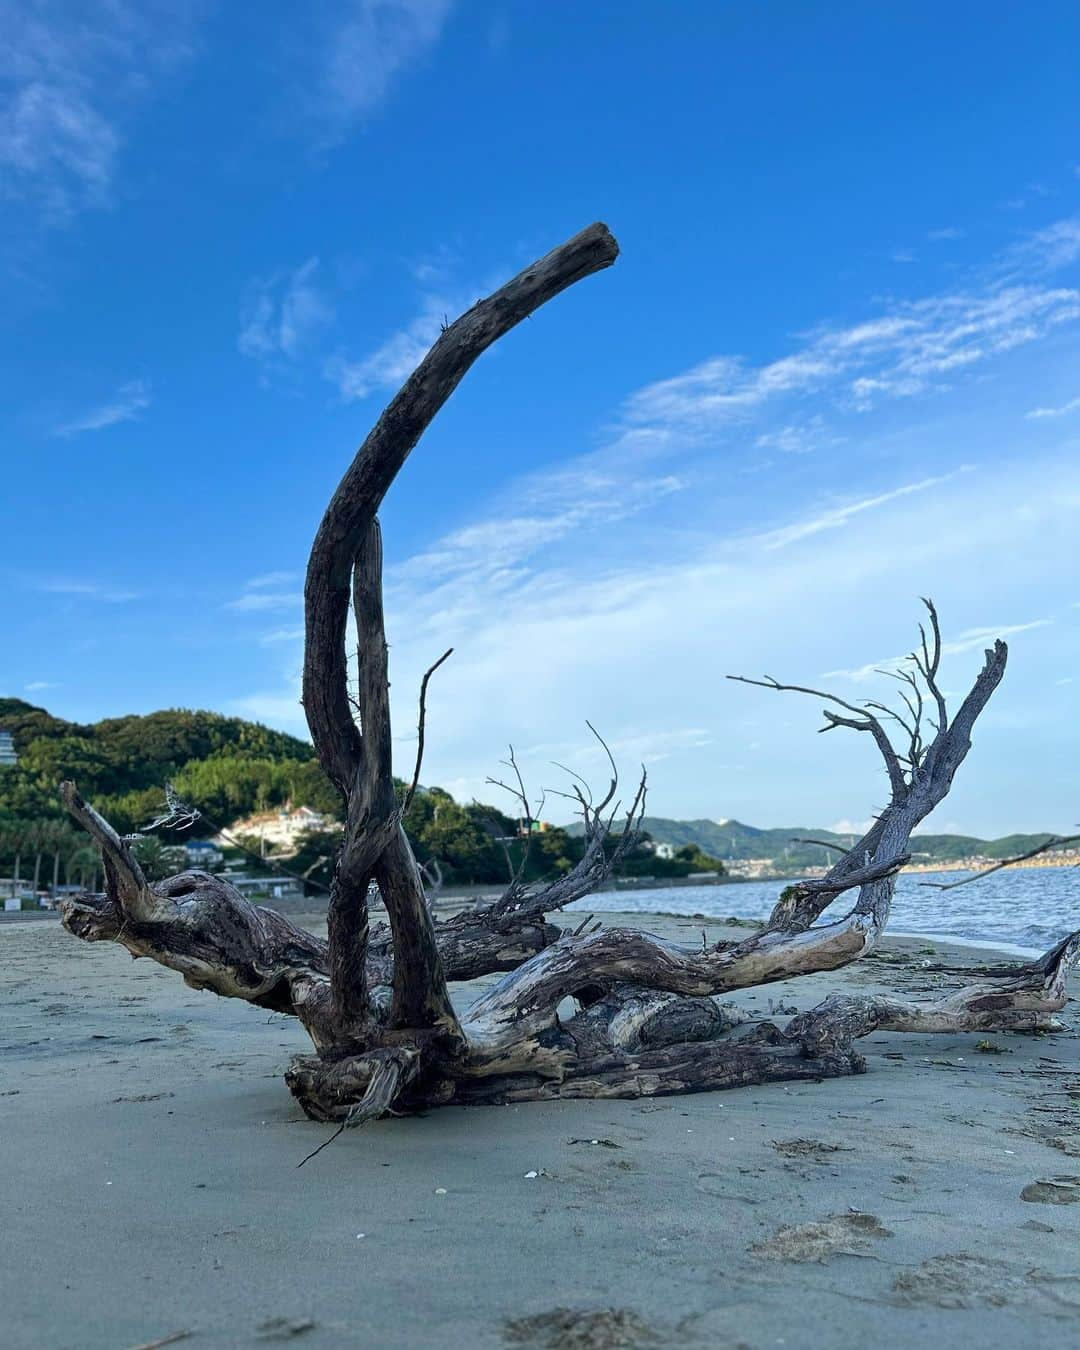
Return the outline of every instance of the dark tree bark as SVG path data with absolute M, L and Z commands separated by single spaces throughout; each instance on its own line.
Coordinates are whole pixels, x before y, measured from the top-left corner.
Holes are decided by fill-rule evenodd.
M 827 729 L 868 732 L 881 755 L 889 782 L 889 802 L 866 835 L 821 878 L 786 888 L 764 929 L 743 941 L 690 951 L 641 932 L 613 929 L 562 931 L 551 916 L 600 885 L 634 844 L 645 803 L 644 774 L 616 834 L 618 774 L 599 804 L 576 788 L 585 830 L 583 858 L 566 877 L 527 887 L 519 867 L 499 900 L 436 923 L 403 825 L 392 774 L 388 662 L 382 598 L 382 543 L 376 512 L 406 457 L 478 355 L 525 318 L 580 279 L 612 265 L 619 249 L 605 226 L 596 223 L 538 261 L 448 327 L 382 414 L 332 496 L 313 543 L 305 585 L 304 706 L 319 761 L 343 797 L 344 827 L 328 903 L 328 939 L 322 942 L 274 912 L 247 902 L 224 880 L 195 871 L 150 885 L 127 844 L 67 783 L 61 788 L 65 807 L 100 846 L 105 864 L 106 894 L 78 896 L 62 904 L 64 927 L 84 940 L 112 940 L 179 972 L 190 985 L 300 1018 L 316 1053 L 298 1058 L 285 1076 L 290 1089 L 312 1118 L 354 1124 L 392 1110 L 451 1103 L 653 1095 L 861 1072 L 866 1065 L 853 1043 L 871 1031 L 1037 1030 L 1065 1003 L 1064 975 L 1080 950 L 1078 934 L 1001 980 L 925 1005 L 883 998 L 832 998 L 781 1028 L 715 1003 L 716 994 L 842 967 L 871 949 L 888 921 L 896 874 L 908 859 L 911 834 L 946 795 L 970 747 L 972 728 L 1003 677 L 1008 652 L 1000 641 L 991 648 L 971 690 L 951 719 L 937 677 L 942 646 L 937 613 L 927 601 L 930 631 L 899 676 L 904 712 L 766 680 L 748 682 L 823 698 Z M 447 984 L 501 972 L 503 977 L 459 1015 Z M 358 685 L 354 700 L 346 680 L 349 611 L 355 620 Z M 389 923 L 371 929 L 367 895 L 376 887 Z M 849 913 L 822 923 L 825 911 L 847 892 L 856 893 Z M 568 1020 L 557 1011 L 566 998 L 578 1009 Z M 933 713 L 932 735 L 924 736 L 924 706 Z

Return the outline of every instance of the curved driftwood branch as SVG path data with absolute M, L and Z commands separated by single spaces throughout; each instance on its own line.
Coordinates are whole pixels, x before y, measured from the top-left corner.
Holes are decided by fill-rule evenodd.
M 319 757 L 328 776 L 345 791 L 360 757 L 360 739 L 352 723 L 346 676 L 346 635 L 351 571 L 357 548 L 391 483 L 423 433 L 476 359 L 492 344 L 551 299 L 580 280 L 615 263 L 619 247 L 605 225 L 596 222 L 536 262 L 450 325 L 385 409 L 343 477 L 324 514 L 311 551 L 305 586 L 305 648 L 303 694 L 305 711 Z
M 346 807 L 345 839 L 330 895 L 329 946 L 333 999 L 343 1044 L 364 1044 L 371 1034 L 372 1011 L 366 986 L 368 930 L 367 893 L 370 881 L 376 882 L 390 918 L 394 954 L 390 1028 L 441 1029 L 451 1045 L 460 1039 L 419 870 L 403 831 L 392 777 L 388 670 L 382 599 L 382 543 L 376 514 L 387 490 L 413 447 L 477 357 L 504 334 L 575 282 L 613 263 L 619 248 L 605 226 L 596 223 L 545 256 L 448 326 L 385 410 L 359 450 L 326 508 L 311 550 L 305 584 L 305 647 L 303 693 L 306 716 L 321 765 L 342 793 Z M 358 728 L 347 684 L 346 627 L 351 599 L 358 635 Z M 426 677 L 421 695 L 420 750 L 422 755 Z

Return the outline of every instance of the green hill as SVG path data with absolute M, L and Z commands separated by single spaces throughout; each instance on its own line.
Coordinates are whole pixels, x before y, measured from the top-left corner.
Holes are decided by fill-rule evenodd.
M 159 811 L 165 781 L 173 781 L 181 795 L 199 803 L 211 818 L 221 822 L 292 799 L 334 810 L 338 799 L 316 763 L 310 743 L 245 720 L 203 711 L 168 710 L 80 724 L 57 718 L 44 709 L 14 698 L 0 698 L 0 728 L 11 733 L 19 763 L 0 770 L 0 819 L 41 819 L 60 815 L 55 789 L 62 778 L 74 778 L 80 790 L 123 832 L 135 831 Z

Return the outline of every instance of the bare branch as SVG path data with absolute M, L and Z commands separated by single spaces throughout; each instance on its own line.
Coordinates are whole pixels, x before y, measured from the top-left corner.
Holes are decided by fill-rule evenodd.
M 854 730 L 870 732 L 884 760 L 894 799 L 902 795 L 906 787 L 904 773 L 895 749 L 879 720 L 865 708 L 848 702 L 833 694 L 807 687 L 782 684 L 769 676 L 759 679 L 729 674 L 728 679 L 781 692 L 795 692 L 826 700 L 855 714 L 857 720 L 843 718 L 827 710 L 823 711 L 829 725 L 820 730 L 830 730 L 837 726 L 844 726 Z
M 729 677 L 745 683 L 780 691 L 793 691 L 821 697 L 855 716 L 849 717 L 825 708 L 826 731 L 839 726 L 872 731 L 886 759 L 893 788 L 891 801 L 862 839 L 808 890 L 805 884 L 786 887 L 769 918 L 769 928 L 780 930 L 808 928 L 836 898 L 856 884 L 863 888 L 859 904 L 887 904 L 893 860 L 905 854 L 911 833 L 949 791 L 955 772 L 970 748 L 971 728 L 1005 673 L 1007 647 L 1000 641 L 987 651 L 984 666 L 952 722 L 947 719 L 936 681 L 942 648 L 938 618 L 932 603 L 924 600 L 930 614 L 932 636 L 921 635 L 921 653 L 912 656 L 917 671 L 887 672 L 912 692 L 900 691 L 911 721 L 880 704 L 868 704 L 904 727 L 910 742 L 905 758 L 911 772 L 906 776 L 899 757 L 873 712 L 830 694 L 800 686 L 783 685 L 772 677 L 757 680 L 744 677 Z M 940 710 L 933 742 L 924 749 L 921 730 L 923 706 L 920 677 L 934 696 Z M 860 871 L 872 863 L 889 869 L 877 880 L 859 879 Z
M 845 855 L 849 852 L 849 848 L 833 842 L 810 838 L 797 837 L 793 837 L 789 842 L 796 843 L 801 843 L 809 845 L 814 845 L 833 850 Z
M 840 882 L 829 877 L 815 878 L 796 883 L 791 889 L 803 896 L 830 895 L 834 898 L 845 890 L 854 888 L 896 873 L 910 861 L 911 854 L 906 852 L 880 861 L 868 862 L 862 867 L 848 872 Z
M 523 828 L 518 831 L 522 841 L 520 858 L 515 866 L 505 843 L 503 849 L 509 871 L 509 881 L 507 889 L 496 904 L 510 908 L 524 889 L 523 880 L 531 852 L 533 825 L 535 819 L 512 744 L 508 749 L 508 759 L 501 762 L 513 771 L 517 786 L 489 777 L 486 782 L 507 792 L 520 804 L 523 815 Z M 544 799 L 542 795 L 538 810 L 542 812 Z
M 601 810 L 590 806 L 584 792 L 576 792 L 585 829 L 583 855 L 570 871 L 545 885 L 509 891 L 489 908 L 492 914 L 511 915 L 518 921 L 554 912 L 595 890 L 614 873 L 640 839 L 640 823 L 645 811 L 647 781 L 644 766 L 634 796 L 625 814 L 623 830 L 617 835 L 613 834 L 617 805 L 607 818 Z
M 403 816 L 407 813 L 418 785 L 422 766 L 425 740 L 426 708 L 426 695 L 429 682 L 433 674 L 453 653 L 453 648 L 449 648 L 425 673 L 421 682 L 419 702 L 417 753 L 413 777 L 403 800 L 401 811 Z

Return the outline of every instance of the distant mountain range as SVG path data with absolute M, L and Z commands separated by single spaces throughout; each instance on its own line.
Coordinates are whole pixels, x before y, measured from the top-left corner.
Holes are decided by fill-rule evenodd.
M 808 837 L 849 848 L 859 836 L 851 834 L 841 834 L 814 827 L 758 828 L 735 820 L 717 821 L 704 819 L 684 821 L 648 816 L 643 820 L 643 828 L 656 843 L 669 844 L 677 848 L 687 844 L 697 845 L 705 852 L 724 861 L 773 859 L 779 871 L 820 865 L 836 857 L 834 850 L 792 841 Z M 950 862 L 975 856 L 997 859 L 1009 857 L 1035 847 L 1052 837 L 1047 834 L 1013 834 L 991 841 L 969 836 L 941 834 L 915 834 L 912 839 L 913 861 Z

